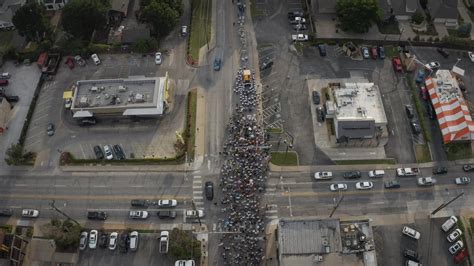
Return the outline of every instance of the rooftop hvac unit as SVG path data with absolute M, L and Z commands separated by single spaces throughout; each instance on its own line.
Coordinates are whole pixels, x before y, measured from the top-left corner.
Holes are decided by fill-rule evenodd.
M 81 96 L 79 103 L 80 107 L 85 107 L 89 106 L 88 99 L 87 97 L 83 96 L 82 98 Z
M 144 102 L 145 101 L 144 99 L 144 95 L 142 94 L 137 93 L 135 96 L 135 102 L 140 103 Z
M 118 87 L 118 91 L 120 92 L 124 92 L 127 91 L 127 87 L 119 85 L 121 86 Z
M 99 91 L 98 87 L 94 86 L 89 89 L 91 93 L 92 92 L 95 93 L 99 92 Z

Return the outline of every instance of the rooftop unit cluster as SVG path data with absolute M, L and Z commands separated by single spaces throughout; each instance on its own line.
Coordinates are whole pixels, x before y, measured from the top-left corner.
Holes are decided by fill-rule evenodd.
M 127 94 L 128 87 L 120 85 L 116 89 L 111 86 L 107 86 L 107 91 L 105 86 L 92 86 L 88 91 L 92 94 L 80 96 L 78 107 L 82 108 L 87 107 L 92 107 L 104 105 L 119 105 L 123 103 L 124 105 L 131 104 L 136 104 L 143 103 L 151 101 L 151 95 L 147 94 L 138 93 L 131 91 Z M 116 94 L 111 94 L 115 90 Z M 92 95 L 97 94 L 96 97 Z

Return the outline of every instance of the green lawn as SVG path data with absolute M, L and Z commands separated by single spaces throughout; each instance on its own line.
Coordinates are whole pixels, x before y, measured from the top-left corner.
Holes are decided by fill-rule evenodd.
M 271 152 L 271 163 L 280 166 L 297 166 L 298 164 L 298 158 L 297 153 L 293 151 L 288 151 L 290 152 Z
M 431 157 L 427 143 L 422 145 L 416 145 L 415 148 L 415 152 L 416 162 L 419 163 L 431 162 Z
M 399 35 L 400 33 L 398 22 L 395 21 L 391 23 L 378 23 L 377 25 L 379 30 L 381 34 L 390 34 Z
M 398 49 L 397 47 L 391 45 L 387 45 L 386 47 L 385 45 L 385 53 L 387 58 L 392 58 L 396 56 L 399 56 Z
M 195 137 L 196 123 L 197 95 L 197 91 L 194 89 L 188 93 L 188 99 L 187 122 L 187 147 L 188 158 L 194 158 L 195 146 Z
M 199 49 L 206 44 L 210 40 L 211 36 L 211 25 L 212 5 L 212 1 L 208 0 L 192 0 L 192 17 L 190 34 L 189 41 L 189 54 L 195 62 L 199 60 Z
M 462 143 L 449 143 L 444 146 L 446 151 L 448 160 L 468 159 L 472 157 L 471 146 L 470 144 Z

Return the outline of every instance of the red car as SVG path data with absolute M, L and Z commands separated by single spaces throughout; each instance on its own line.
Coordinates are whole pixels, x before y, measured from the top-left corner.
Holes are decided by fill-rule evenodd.
M 377 53 L 377 46 L 376 48 L 375 46 L 371 48 L 371 55 L 374 60 L 377 59 L 378 54 Z
M 402 72 L 402 68 L 401 61 L 399 57 L 394 57 L 392 60 L 393 66 L 395 71 L 400 72 Z
M 466 249 L 465 248 L 463 249 L 455 256 L 454 257 L 454 262 L 460 264 L 458 263 L 462 263 L 468 255 L 468 253 Z
M 68 57 L 66 60 L 65 64 L 67 64 L 70 69 L 73 69 L 75 66 L 74 61 L 72 57 Z

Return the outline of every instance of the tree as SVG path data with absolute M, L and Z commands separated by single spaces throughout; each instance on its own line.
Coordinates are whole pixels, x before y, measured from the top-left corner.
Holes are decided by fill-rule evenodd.
M 103 1 L 89 0 L 72 0 L 64 7 L 63 12 L 62 24 L 65 31 L 77 38 L 84 40 L 89 40 L 94 30 L 105 25 L 107 21 L 106 18 L 106 14 L 108 7 L 108 1 L 102 0 Z
M 416 24 L 420 24 L 424 21 L 424 17 L 422 13 L 420 11 L 416 11 L 414 15 L 412 17 L 412 22 Z
M 6 151 L 6 155 L 5 160 L 8 165 L 18 165 L 22 163 L 24 159 L 23 152 L 23 147 L 19 144 L 12 144 Z
M 176 1 L 174 0 L 149 0 L 141 2 L 145 5 L 140 14 L 140 19 L 145 22 L 152 24 L 152 34 L 160 38 L 165 37 L 176 26 L 183 11 L 182 6 L 181 0 Z
M 76 250 L 79 244 L 80 236 L 82 228 L 78 225 L 74 223 L 69 220 L 63 220 L 53 219 L 50 223 L 43 226 L 43 230 L 46 231 L 46 236 L 54 239 L 56 245 L 59 251 L 72 251 Z
M 39 42 L 43 40 L 45 36 L 49 35 L 50 31 L 50 24 L 48 20 L 45 16 L 45 11 L 43 7 L 35 1 L 24 5 L 17 10 L 13 16 L 12 21 L 21 36 L 25 36 L 29 40 L 37 41 Z
M 171 255 L 177 260 L 186 259 L 193 259 L 196 261 L 200 259 L 201 255 L 201 243 L 194 237 L 190 231 L 184 231 L 174 227 L 170 235 L 170 242 L 169 251 Z
M 358 33 L 363 33 L 368 32 L 373 22 L 379 22 L 379 13 L 378 4 L 377 0 L 338 0 L 336 7 L 336 11 L 342 30 L 347 31 L 352 31 Z
M 155 39 L 151 38 L 147 38 L 149 39 L 139 39 L 133 46 L 133 50 L 138 53 L 146 53 L 151 51 L 155 49 L 158 45 Z
M 460 25 L 457 30 L 457 36 L 463 38 L 471 37 L 470 36 L 471 31 L 472 27 L 472 24 L 470 23 L 465 23 L 461 25 Z

